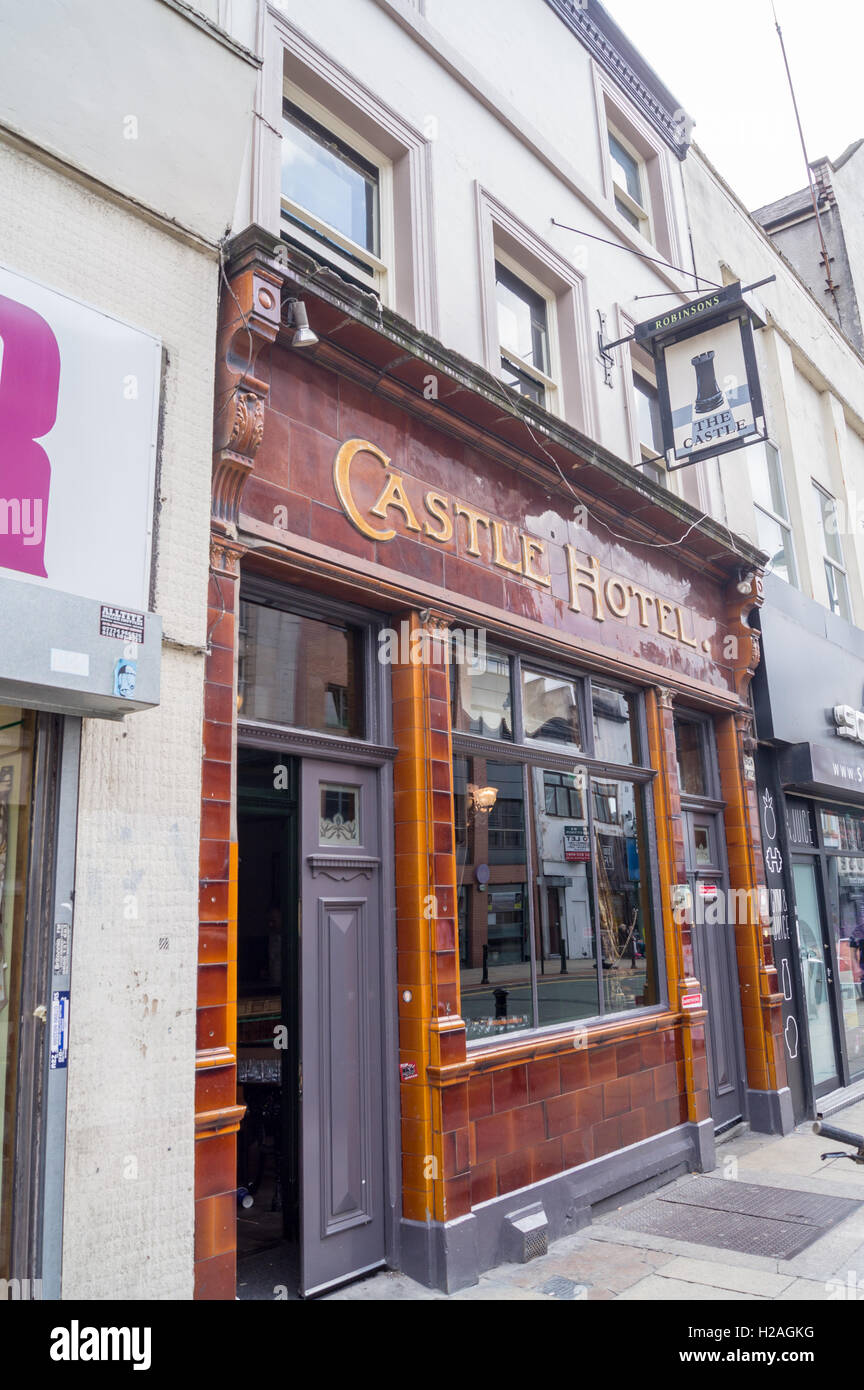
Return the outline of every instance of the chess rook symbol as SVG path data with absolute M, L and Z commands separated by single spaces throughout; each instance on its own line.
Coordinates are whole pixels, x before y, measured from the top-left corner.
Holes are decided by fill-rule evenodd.
M 713 364 L 715 355 L 714 350 L 708 350 L 695 356 L 690 360 L 696 371 L 697 394 L 695 405 L 695 415 L 703 415 L 716 411 L 725 404 L 725 397 L 718 385 Z

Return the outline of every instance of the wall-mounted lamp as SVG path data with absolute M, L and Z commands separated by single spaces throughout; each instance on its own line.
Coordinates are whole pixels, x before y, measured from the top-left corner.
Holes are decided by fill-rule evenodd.
M 312 347 L 318 344 L 319 338 L 309 326 L 307 311 L 304 302 L 298 299 L 292 299 L 288 301 L 288 317 L 286 322 L 289 327 L 293 324 L 295 330 L 291 340 L 292 347 L 300 349 Z
M 468 790 L 475 812 L 484 813 L 489 813 L 496 803 L 498 794 L 498 789 L 494 787 L 480 787 L 473 784 L 468 784 Z

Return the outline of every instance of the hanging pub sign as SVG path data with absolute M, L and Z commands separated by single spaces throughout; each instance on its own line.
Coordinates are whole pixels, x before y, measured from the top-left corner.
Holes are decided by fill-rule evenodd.
M 659 314 L 635 327 L 633 338 L 655 358 L 660 415 L 667 469 L 674 470 L 766 438 L 765 421 L 753 339 L 753 324 L 765 324 L 738 282 L 721 289 L 714 290 L 691 302 Z

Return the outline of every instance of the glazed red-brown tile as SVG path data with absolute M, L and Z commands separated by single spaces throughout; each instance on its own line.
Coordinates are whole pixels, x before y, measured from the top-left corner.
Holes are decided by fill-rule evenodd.
M 560 1066 L 558 1057 L 550 1057 L 533 1061 L 528 1064 L 528 1099 L 532 1101 L 544 1100 L 560 1094 L 562 1088 Z
M 471 1169 L 471 1198 L 472 1206 L 476 1206 L 483 1202 L 490 1200 L 498 1195 L 497 1185 L 496 1162 L 492 1160 Z
M 580 1091 L 568 1093 L 544 1102 L 547 1117 L 548 1137 L 556 1137 L 570 1131 L 590 1127 L 603 1118 L 603 1101 L 602 1086 L 594 1086 Z
M 496 1071 L 492 1074 L 493 1098 L 493 1108 L 496 1112 L 526 1105 L 528 1101 L 527 1069 L 525 1064 Z
M 491 1073 L 473 1075 L 469 1081 L 469 1107 L 470 1119 L 475 1120 L 492 1113 L 493 1109 L 492 1077 Z
M 235 1300 L 236 1274 L 236 1253 L 232 1250 L 222 1255 L 196 1262 L 194 1266 L 194 1299 L 203 1301 L 210 1300 L 229 1301 L 233 1304 Z
M 594 1158 L 593 1138 L 593 1131 L 589 1128 L 564 1134 L 562 1138 L 563 1162 L 565 1170 L 589 1161 Z
M 194 1146 L 195 1198 L 199 1199 L 227 1192 L 235 1192 L 237 1179 L 236 1144 L 234 1134 L 225 1134 L 198 1141 Z
M 559 1060 L 561 1087 L 563 1093 L 590 1085 L 589 1056 L 587 1049 L 576 1049 L 562 1054 Z

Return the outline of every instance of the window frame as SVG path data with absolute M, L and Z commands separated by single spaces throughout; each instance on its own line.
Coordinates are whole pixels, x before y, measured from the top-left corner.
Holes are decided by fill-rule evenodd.
M 496 310 L 496 334 L 499 363 L 497 375 L 501 375 L 504 360 L 519 375 L 526 376 L 542 388 L 543 398 L 537 404 L 555 414 L 562 415 L 561 389 L 561 366 L 556 314 L 557 300 L 553 292 L 513 257 L 496 245 L 494 267 L 494 295 Z M 548 373 L 525 361 L 502 345 L 497 322 L 498 299 L 497 294 L 499 265 L 517 281 L 543 301 L 546 313 L 545 334 L 549 369 Z M 516 389 L 505 383 L 511 390 Z
M 669 1010 L 669 998 L 660 886 L 654 786 L 660 774 L 645 761 L 621 765 L 595 757 L 591 680 L 636 698 L 636 725 L 640 759 L 648 758 L 648 728 L 644 688 L 619 678 L 615 673 L 596 672 L 562 661 L 553 662 L 496 642 L 495 655 L 510 658 L 513 740 L 493 740 L 452 730 L 452 759 L 481 757 L 489 761 L 514 763 L 522 766 L 523 802 L 526 809 L 526 864 L 532 1007 L 536 1026 L 504 1035 L 499 1039 L 479 1038 L 466 1040 L 467 1048 L 506 1048 L 530 1036 L 570 1036 L 576 1030 L 606 1025 L 612 1020 L 641 1018 Z M 590 862 L 593 930 L 597 957 L 597 1014 L 563 1023 L 539 1024 L 538 989 L 537 930 L 535 894 L 540 867 L 534 825 L 528 821 L 528 809 L 532 805 L 531 770 L 572 773 L 577 766 L 585 769 L 587 822 L 592 854 Z M 647 852 L 650 863 L 649 897 L 658 1000 L 649 1006 L 615 1013 L 603 1012 L 603 976 L 598 895 L 594 852 L 593 780 L 604 778 L 632 783 L 642 801 Z M 522 703 L 522 666 L 553 679 L 572 680 L 577 686 L 586 750 L 560 751 L 525 740 Z M 451 700 L 457 699 L 451 668 Z
M 788 535 L 787 546 L 791 562 L 790 566 L 793 577 L 787 581 L 792 588 L 800 588 L 799 568 L 794 539 L 794 534 L 791 520 L 789 516 L 789 506 L 780 448 L 771 438 L 764 440 L 766 467 L 770 470 L 771 465 L 768 461 L 768 451 L 772 450 L 776 471 L 776 476 L 785 512 L 785 516 L 769 508 L 757 501 L 754 493 L 753 500 L 754 510 L 775 523 Z M 776 573 L 770 567 L 766 573 Z M 769 475 L 769 492 L 771 480 Z
M 839 530 L 836 534 L 837 547 L 842 560 L 836 559 L 830 555 L 827 539 L 828 533 L 825 526 L 825 519 L 821 499 L 827 499 L 834 507 L 836 512 L 838 499 L 814 478 L 811 478 L 813 493 L 818 497 L 817 512 L 822 557 L 825 574 L 827 594 L 827 608 L 835 616 L 849 623 L 854 623 L 854 614 L 848 576 L 848 568 L 845 558 Z M 842 577 L 842 583 L 837 590 L 845 596 L 845 611 L 836 609 L 832 602 L 832 573 Z
M 606 111 L 606 155 L 608 159 L 608 174 L 612 192 L 612 200 L 617 212 L 624 217 L 637 233 L 654 245 L 655 241 L 654 221 L 647 159 L 621 130 Z M 633 198 L 628 189 L 622 186 L 616 178 L 614 161 L 609 144 L 610 135 L 635 164 L 641 190 L 646 201 L 643 205 Z M 637 219 L 636 223 L 631 222 L 627 212 Z M 626 213 L 617 205 L 619 200 L 624 206 Z
M 324 220 L 313 211 L 287 198 L 282 188 L 280 164 L 279 199 L 280 235 L 318 260 L 325 260 L 351 279 L 376 293 L 384 303 L 388 303 L 395 272 L 395 223 L 392 161 L 327 108 L 286 77 L 282 85 L 282 120 L 291 119 L 285 109 L 288 105 L 333 138 L 336 145 L 377 171 L 377 220 L 379 247 L 377 252 L 372 252 Z M 297 222 L 308 224 L 308 230 Z

